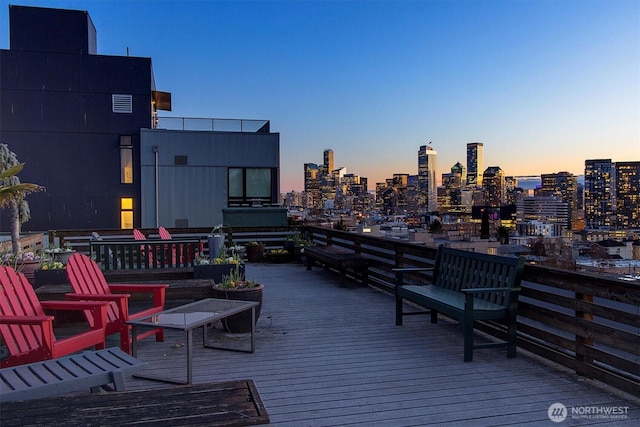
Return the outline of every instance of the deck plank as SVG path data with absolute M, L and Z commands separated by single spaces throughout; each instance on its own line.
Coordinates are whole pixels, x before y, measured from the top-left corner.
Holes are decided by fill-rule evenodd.
M 627 419 L 604 421 L 608 425 L 637 425 L 640 418 L 640 405 L 636 399 L 607 391 L 564 370 L 546 365 L 520 351 L 515 359 L 507 359 L 504 349 L 492 348 L 475 351 L 472 363 L 462 363 L 463 334 L 454 322 L 429 323 L 429 316 L 414 316 L 406 318 L 403 326 L 395 326 L 395 302 L 391 295 L 347 281 L 347 287 L 340 288 L 333 272 L 320 269 L 307 272 L 302 264 L 247 264 L 245 276 L 265 284 L 262 313 L 257 325 L 256 352 L 251 354 L 204 349 L 200 345 L 201 335 L 195 333 L 193 366 L 195 384 L 251 378 L 255 383 L 274 426 L 408 426 L 453 425 L 495 426 L 502 425 L 551 425 L 546 412 L 551 404 L 559 401 L 567 406 L 629 406 Z M 140 344 L 137 357 L 150 364 L 144 374 L 172 372 L 177 378 L 185 374 L 185 347 L 173 348 L 186 341 L 184 334 L 167 331 L 164 344 L 146 338 Z M 166 384 L 140 379 L 128 379 L 128 391 L 167 387 Z M 224 341 L 246 342 L 248 336 L 232 337 L 218 327 L 207 332 L 210 337 Z M 603 425 L 602 419 L 567 419 L 561 425 Z

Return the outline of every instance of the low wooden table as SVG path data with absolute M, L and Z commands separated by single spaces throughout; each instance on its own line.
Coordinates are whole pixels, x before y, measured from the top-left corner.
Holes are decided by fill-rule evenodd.
M 193 330 L 202 327 L 203 331 L 203 347 L 234 351 L 243 351 L 253 353 L 255 349 L 255 308 L 260 304 L 257 302 L 241 301 L 209 298 L 160 312 L 145 318 L 127 321 L 132 327 L 132 336 L 137 336 L 137 327 L 144 327 L 169 329 L 185 331 L 187 335 L 187 382 L 152 376 L 135 375 L 135 377 L 180 384 L 191 384 L 193 375 L 192 362 Z M 242 350 L 210 345 L 207 340 L 206 326 L 214 322 L 250 309 L 252 313 L 251 330 L 251 341 L 250 350 Z M 138 342 L 134 339 L 131 347 L 133 357 L 137 357 Z
M 99 395 L 86 393 L 81 395 L 60 396 L 33 401 L 2 403 L 2 427 L 25 426 L 79 426 L 96 425 L 113 426 L 136 425 L 161 426 L 165 425 L 178 426 L 241 426 L 265 424 L 269 423 L 269 417 L 253 380 L 247 379 L 217 383 L 190 385 L 122 393 L 118 392 Z

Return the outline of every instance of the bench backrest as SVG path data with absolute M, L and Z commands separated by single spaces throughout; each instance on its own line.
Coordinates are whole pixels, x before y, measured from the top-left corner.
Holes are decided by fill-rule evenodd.
M 463 289 L 470 288 L 512 288 L 520 286 L 524 262 L 523 257 L 517 258 L 497 256 L 450 248 L 441 246 L 438 250 L 436 257 L 433 276 L 433 285 L 459 292 Z M 479 293 L 475 297 L 505 306 L 509 303 L 509 293 Z
M 33 288 L 22 273 L 18 273 L 10 267 L 0 265 L 0 316 L 42 318 L 46 316 Z M 34 322 L 30 324 L 0 324 L 0 332 L 10 354 L 17 354 L 29 352 L 42 347 L 41 334 L 36 329 L 40 327 L 40 323 Z

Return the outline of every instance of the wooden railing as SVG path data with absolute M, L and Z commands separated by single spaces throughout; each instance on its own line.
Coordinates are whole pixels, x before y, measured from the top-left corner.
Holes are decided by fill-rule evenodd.
M 521 296 L 518 311 L 518 347 L 570 368 L 586 378 L 594 379 L 636 396 L 640 396 L 640 284 L 583 273 L 526 264 L 524 271 Z M 318 244 L 329 244 L 364 254 L 376 260 L 376 266 L 369 272 L 369 283 L 389 292 L 393 292 L 394 275 L 392 269 L 397 267 L 432 266 L 437 249 L 398 240 L 386 239 L 317 227 L 304 227 L 301 231 Z M 269 247 L 281 247 L 288 236 L 299 231 L 286 227 L 244 228 L 225 229 L 227 246 L 255 241 L 260 241 Z M 162 245 L 186 243 L 191 239 L 201 241 L 208 233 L 209 229 L 172 229 L 173 241 L 153 241 L 154 249 L 163 252 Z M 84 245 L 89 253 L 91 231 L 58 232 L 54 234 L 64 242 L 69 240 L 78 251 Z M 506 334 L 502 325 L 483 321 L 478 328 L 489 334 L 502 338 Z M 136 267 L 144 265 L 140 242 L 131 240 L 125 244 L 131 246 Z M 123 236 L 122 229 L 111 232 L 99 231 L 104 238 Z M 155 237 L 158 230 L 143 230 L 148 236 Z M 429 280 L 429 275 L 414 277 L 419 280 Z
M 570 368 L 580 375 L 590 379 L 594 379 L 636 396 L 640 396 L 640 284 L 583 273 L 532 265 L 526 265 L 524 270 L 521 295 L 518 309 L 518 347 Z M 352 233 L 315 227 L 306 227 L 305 232 L 318 244 L 330 244 L 364 254 L 378 261 L 369 274 L 369 283 L 393 293 L 393 267 L 421 267 L 433 265 L 436 249 L 397 240 L 376 238 Z M 501 325 L 484 321 L 478 328 L 489 334 L 504 338 L 505 332 Z M 428 280 L 430 276 L 426 275 L 414 279 Z

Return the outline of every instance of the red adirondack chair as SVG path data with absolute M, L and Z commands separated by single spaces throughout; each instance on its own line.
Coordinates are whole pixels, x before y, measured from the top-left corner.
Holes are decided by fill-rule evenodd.
M 161 226 L 158 229 L 158 231 L 159 235 L 162 240 L 172 240 L 172 236 L 171 235 L 165 227 Z M 171 245 L 172 263 L 175 267 L 177 258 L 176 255 L 176 249 L 174 245 Z M 183 262 L 182 251 L 182 246 L 180 246 L 180 260 L 181 264 Z M 165 247 L 165 252 L 168 248 Z
M 0 266 L 0 334 L 11 355 L 0 363 L 1 368 L 53 359 L 93 347 L 100 349 L 105 349 L 105 335 L 106 315 L 108 302 L 58 301 L 39 301 L 32 287 L 22 273 L 18 273 L 10 267 Z M 53 325 L 54 316 L 44 314 L 46 310 L 88 310 L 94 320 L 89 329 L 72 336 L 58 339 L 54 336 Z
M 147 255 L 149 267 L 154 265 L 154 259 L 153 252 L 150 246 L 142 245 L 140 247 L 142 256 Z M 133 229 L 133 236 L 135 240 L 147 241 L 147 238 L 141 231 L 137 229 Z
M 166 284 L 107 284 L 102 272 L 95 262 L 83 254 L 74 253 L 68 261 L 66 268 L 68 278 L 75 293 L 66 294 L 67 298 L 75 300 L 89 300 L 108 301 L 106 331 L 107 336 L 116 333 L 120 333 L 120 346 L 122 350 L 130 353 L 131 338 L 129 332 L 130 326 L 126 324 L 127 320 L 144 318 L 164 310 Z M 129 312 L 128 302 L 130 293 L 139 292 L 153 293 L 153 303 L 151 307 L 134 313 Z M 156 335 L 156 341 L 164 341 L 164 333 L 162 329 L 154 329 L 140 334 L 135 338 L 139 340 L 150 335 Z M 85 315 L 90 325 L 94 320 L 92 314 L 85 310 Z

